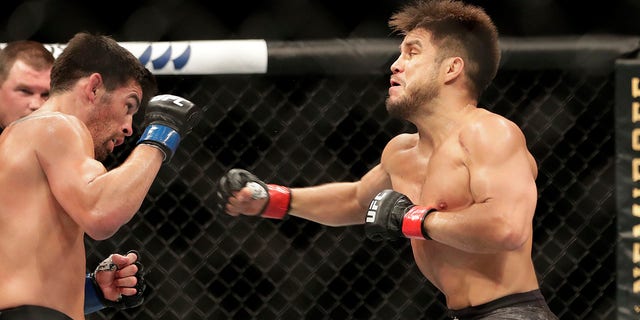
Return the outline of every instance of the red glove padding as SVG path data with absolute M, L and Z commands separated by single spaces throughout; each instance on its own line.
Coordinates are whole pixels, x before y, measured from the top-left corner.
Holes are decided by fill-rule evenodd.
M 406 238 L 410 238 L 431 239 L 424 229 L 423 224 L 426 217 L 436 209 L 428 207 L 416 206 L 411 206 L 408 211 L 406 211 L 402 220 L 402 232 Z
M 268 184 L 267 187 L 269 198 L 268 202 L 263 209 L 260 215 L 263 217 L 269 218 L 282 219 L 288 212 L 290 208 L 291 198 L 291 192 L 289 188 L 280 185 Z

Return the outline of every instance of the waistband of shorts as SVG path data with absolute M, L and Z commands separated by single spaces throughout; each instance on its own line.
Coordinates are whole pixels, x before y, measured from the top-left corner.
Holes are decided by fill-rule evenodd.
M 59 311 L 49 308 L 41 306 L 31 305 L 24 305 L 20 306 L 6 309 L 0 309 L 0 320 L 27 320 L 25 319 L 34 320 L 73 320 L 72 318 Z
M 449 316 L 453 318 L 467 318 L 479 316 L 486 314 L 495 310 L 507 307 L 512 307 L 522 305 L 529 305 L 546 306 L 546 302 L 540 290 L 536 289 L 528 292 L 518 293 L 505 296 L 481 305 L 454 310 L 449 310 Z

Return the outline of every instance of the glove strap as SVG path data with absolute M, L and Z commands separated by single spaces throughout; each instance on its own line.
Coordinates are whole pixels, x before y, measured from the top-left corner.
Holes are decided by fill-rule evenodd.
M 170 127 L 160 124 L 151 124 L 146 127 L 138 142 L 139 143 L 151 142 L 151 144 L 160 144 L 167 147 L 171 153 L 170 155 L 165 154 L 165 160 L 176 152 L 180 141 L 180 135 L 177 131 Z
M 413 206 L 406 212 L 403 218 L 402 225 L 402 232 L 407 238 L 411 238 L 431 240 L 431 238 L 426 232 L 423 227 L 424 221 L 428 215 L 437 210 L 429 207 Z
M 84 309 L 84 313 L 87 314 L 94 313 L 107 307 L 101 302 L 103 298 L 101 294 L 101 290 L 98 286 L 91 274 L 86 274 L 85 283 L 85 292 Z M 100 291 L 100 293 L 97 292 Z
M 289 188 L 279 185 L 269 184 L 267 185 L 269 196 L 269 200 L 266 206 L 261 214 L 262 217 L 278 219 L 282 219 L 288 212 L 290 208 L 291 198 L 291 192 Z

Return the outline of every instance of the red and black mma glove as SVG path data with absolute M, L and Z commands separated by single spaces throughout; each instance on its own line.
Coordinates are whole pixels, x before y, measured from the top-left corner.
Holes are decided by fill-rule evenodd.
M 397 239 L 401 237 L 431 240 L 424 229 L 423 224 L 426 217 L 431 213 L 437 211 L 434 208 L 414 205 L 408 197 L 402 194 L 392 190 L 384 190 L 376 195 L 369 205 L 365 222 L 365 233 L 368 238 L 376 241 Z
M 111 262 L 111 256 L 100 263 L 94 272 L 87 274 L 87 280 L 85 286 L 85 299 L 84 310 L 86 315 L 100 310 L 107 307 L 119 309 L 126 309 L 140 306 L 144 301 L 144 295 L 146 288 L 146 281 L 144 278 L 144 267 L 141 261 L 141 256 L 139 252 L 135 250 L 131 250 L 124 254 L 135 253 L 137 257 L 135 264 L 138 270 L 135 275 L 137 280 L 135 286 L 136 294 L 127 296 L 123 295 L 116 301 L 109 300 L 105 298 L 102 290 L 96 280 L 95 275 L 97 272 L 108 271 L 113 271 L 117 270 L 117 266 Z
M 229 198 L 233 196 L 233 193 L 245 187 L 250 187 L 253 191 L 253 199 L 267 198 L 267 202 L 258 215 L 267 218 L 282 219 L 288 212 L 290 208 L 291 198 L 291 192 L 289 188 L 283 186 L 272 184 L 266 184 L 253 174 L 243 169 L 231 169 L 224 175 L 220 179 L 218 183 L 217 193 L 218 203 L 222 211 L 224 211 Z
M 144 117 L 144 124 L 146 127 L 137 144 L 149 144 L 161 150 L 164 154 L 163 164 L 169 162 L 179 145 L 181 138 L 188 134 L 192 129 L 199 122 L 202 117 L 202 111 L 191 102 L 181 97 L 167 94 L 152 97 L 147 105 Z

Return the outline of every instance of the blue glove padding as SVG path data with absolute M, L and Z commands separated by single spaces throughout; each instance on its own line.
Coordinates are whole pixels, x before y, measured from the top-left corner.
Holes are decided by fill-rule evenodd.
M 170 127 L 160 124 L 152 124 L 146 127 L 138 142 L 139 143 L 144 143 L 156 146 L 164 153 L 164 161 L 169 161 L 177 149 L 180 141 L 180 136 L 178 132 Z
M 87 314 L 94 313 L 107 307 L 102 303 L 101 298 L 97 291 L 97 290 L 101 290 L 95 286 L 90 274 L 86 274 L 85 283 L 85 292 L 84 309 L 84 313 Z

